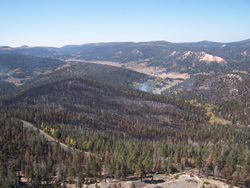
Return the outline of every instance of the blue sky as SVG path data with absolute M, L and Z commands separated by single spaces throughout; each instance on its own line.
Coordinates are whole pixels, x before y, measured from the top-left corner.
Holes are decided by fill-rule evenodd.
M 99 42 L 115 42 L 132 41 L 136 42 L 162 40 L 173 42 L 194 42 L 204 40 L 223 42 L 227 42 L 243 40 L 250 38 L 250 0 L 0 0 L 0 46 L 6 45 L 15 47 L 23 45 L 36 46 L 54 46 L 58 47 L 70 44 L 79 44 Z

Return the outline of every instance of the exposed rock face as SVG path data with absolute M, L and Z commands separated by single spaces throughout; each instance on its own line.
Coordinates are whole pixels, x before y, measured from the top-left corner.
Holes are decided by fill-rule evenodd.
M 204 52 L 203 51 L 204 56 L 200 59 L 200 61 L 213 62 L 219 63 L 222 64 L 227 64 L 227 63 L 223 58 L 216 56 L 212 56 L 214 55 L 207 54 Z
M 215 55 L 208 54 L 202 51 L 198 52 L 190 51 L 183 51 L 185 52 L 177 51 L 173 51 L 169 56 L 168 54 L 168 58 L 174 58 L 181 61 L 185 60 L 189 58 L 193 60 L 195 60 L 199 62 L 204 62 L 208 65 L 212 62 L 219 63 L 217 64 L 223 65 L 227 65 L 227 62 L 222 58 L 218 56 L 213 56 Z

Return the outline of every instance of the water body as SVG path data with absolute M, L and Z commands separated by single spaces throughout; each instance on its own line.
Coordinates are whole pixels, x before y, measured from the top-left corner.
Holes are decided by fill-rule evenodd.
M 183 81 L 181 80 L 179 80 L 170 78 L 166 78 L 166 79 L 161 81 L 156 79 L 152 78 L 147 80 L 142 80 L 135 84 L 134 85 L 133 87 L 136 89 L 153 94 L 160 94 L 164 91 L 168 89 L 174 85 L 178 84 L 179 83 Z

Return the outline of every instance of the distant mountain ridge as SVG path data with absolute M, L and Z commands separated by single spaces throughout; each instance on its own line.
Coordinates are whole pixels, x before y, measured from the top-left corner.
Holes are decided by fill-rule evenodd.
M 232 47 L 246 47 L 250 46 L 250 39 L 246 39 L 246 40 L 231 42 L 217 42 L 205 40 L 196 42 L 170 42 L 162 40 L 163 41 L 156 41 L 136 42 L 106 42 L 90 43 L 71 45 L 67 45 L 60 47 L 62 48 L 47 46 L 37 46 L 31 47 L 27 45 L 23 45 L 19 47 L 4 46 L 0 46 L 0 49 L 8 49 L 8 48 L 13 50 L 15 49 L 30 48 L 43 49 L 41 48 L 48 49 L 54 49 L 54 50 L 58 49 L 62 49 L 74 47 L 85 46 L 99 46 L 106 45 L 104 46 L 111 45 L 138 44 L 142 44 L 147 45 L 145 44 L 160 45 L 166 45 L 185 46 L 202 46 L 206 45 L 208 47 L 220 47 L 223 45 L 229 46 Z
M 196 73 L 213 71 L 214 72 L 229 72 L 233 70 L 242 70 L 249 71 L 250 53 L 250 38 L 244 41 L 225 43 L 205 41 L 185 43 L 173 43 L 164 41 L 142 42 L 137 43 L 131 42 L 96 43 L 85 44 L 81 45 L 68 45 L 60 48 L 48 47 L 32 47 L 24 46 L 16 48 L 5 46 L 0 47 L 0 54 L 6 53 L 11 54 L 20 54 L 37 56 L 42 57 L 46 57 L 64 60 L 73 59 L 91 61 L 108 61 L 117 62 L 125 65 L 130 62 L 140 64 L 144 63 L 148 66 L 159 66 L 167 69 L 168 72 L 172 71 L 192 74 Z

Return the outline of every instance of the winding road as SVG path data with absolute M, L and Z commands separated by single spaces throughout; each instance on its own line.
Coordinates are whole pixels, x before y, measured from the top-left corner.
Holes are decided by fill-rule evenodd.
M 54 144 L 54 142 L 58 141 L 56 140 L 52 137 L 42 130 L 37 128 L 32 124 L 26 121 L 22 120 L 21 121 L 23 122 L 23 126 L 29 128 L 31 128 L 36 131 L 39 130 L 40 134 L 44 136 L 45 138 L 46 139 L 50 142 Z M 66 151 L 68 151 L 68 146 L 65 144 L 61 142 L 59 142 L 61 148 L 65 150 Z M 87 154 L 88 154 L 88 152 L 84 152 Z M 80 149 L 79 151 L 81 152 Z

